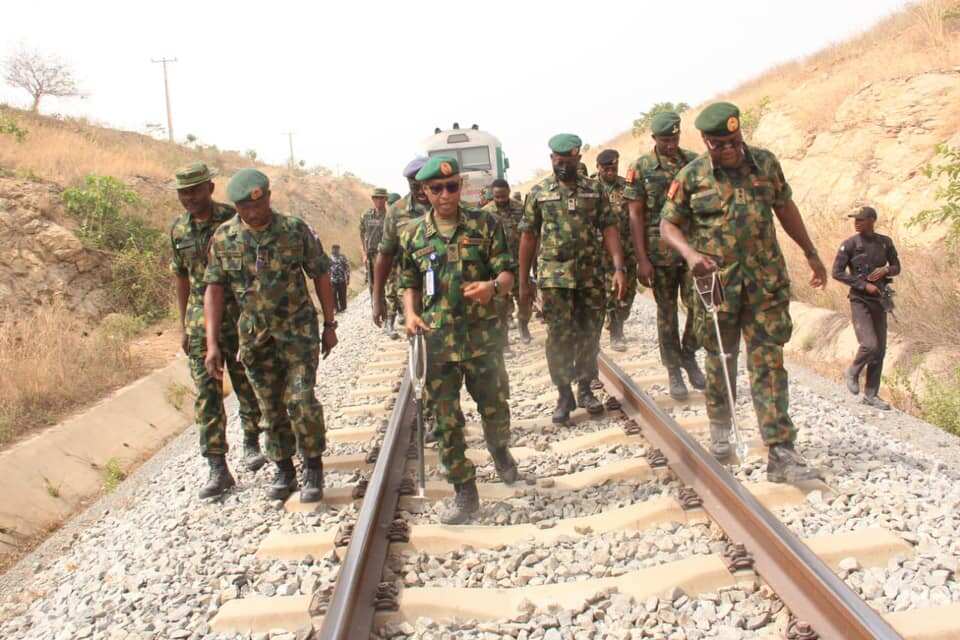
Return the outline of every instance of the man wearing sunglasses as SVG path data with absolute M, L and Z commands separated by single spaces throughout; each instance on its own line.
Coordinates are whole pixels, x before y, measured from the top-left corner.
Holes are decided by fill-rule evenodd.
M 604 268 L 607 290 L 606 313 L 612 351 L 622 352 L 627 350 L 623 327 L 630 314 L 637 290 L 636 275 L 636 264 L 629 226 L 629 219 L 624 198 L 626 180 L 618 175 L 619 161 L 619 152 L 614 149 L 605 149 L 598 154 L 596 178 L 610 200 L 611 208 L 618 219 L 618 228 L 627 272 L 626 276 L 627 290 L 622 300 L 617 298 L 614 291 L 614 269 L 608 253 L 604 253 Z
M 327 356 L 337 343 L 334 297 L 329 271 L 330 262 L 320 242 L 308 225 L 298 218 L 277 213 L 270 206 L 269 178 L 256 169 L 241 169 L 229 181 L 226 194 L 237 206 L 238 216 L 219 227 L 212 240 L 204 280 L 207 285 L 204 302 L 207 337 L 206 369 L 213 378 L 222 379 L 223 359 L 217 342 L 226 288 L 232 292 L 240 305 L 238 359 L 242 362 L 257 397 L 266 434 L 266 454 L 276 465 L 276 475 L 266 494 L 272 499 L 285 500 L 299 486 L 292 458 L 298 448 L 305 462 L 300 502 L 318 502 L 323 496 L 323 476 L 321 456 L 325 448 L 325 426 L 322 406 L 314 395 L 319 355 Z M 318 326 L 317 313 L 309 294 L 305 275 L 313 281 L 324 317 L 322 335 Z
M 572 134 L 558 134 L 549 140 L 553 174 L 535 185 L 527 195 L 520 230 L 520 274 L 529 273 L 534 256 L 538 256 L 538 286 L 541 291 L 544 317 L 548 330 L 545 350 L 551 378 L 558 390 L 558 402 L 551 420 L 558 425 L 566 423 L 577 404 L 592 414 L 602 413 L 603 407 L 591 389 L 591 383 L 598 375 L 597 357 L 605 310 L 603 258 L 604 249 L 610 254 L 614 271 L 613 288 L 618 299 L 622 299 L 626 291 L 626 271 L 618 229 L 618 220 L 603 189 L 597 182 L 580 173 L 580 138 Z M 523 304 L 530 304 L 533 293 L 530 283 L 520 278 L 520 296 Z M 578 395 L 574 398 L 571 387 L 573 380 L 578 381 Z
M 510 187 L 505 179 L 496 179 L 491 185 L 492 195 L 492 201 L 482 208 L 486 211 L 495 215 L 500 221 L 503 226 L 512 258 L 517 262 L 519 253 L 519 233 L 518 226 L 522 218 L 523 210 L 522 203 L 510 197 Z M 513 310 L 516 305 L 521 341 L 526 345 L 533 339 L 529 333 L 530 307 L 519 304 L 519 280 L 515 278 L 511 295 L 505 297 L 500 306 L 501 319 L 503 327 L 504 355 L 511 354 L 509 342 L 509 324 L 512 319 Z
M 641 283 L 652 288 L 657 307 L 657 327 L 660 358 L 668 373 L 668 390 L 671 397 L 679 402 L 688 398 L 688 392 L 680 370 L 686 370 L 691 386 L 700 390 L 705 388 L 705 378 L 697 363 L 695 355 L 699 345 L 694 325 L 693 289 L 682 257 L 667 245 L 660 235 L 660 215 L 670 183 L 682 168 L 697 157 L 695 153 L 679 147 L 681 118 L 676 112 L 657 113 L 651 120 L 651 131 L 654 149 L 637 159 L 627 173 L 627 186 L 624 195 L 628 202 L 631 232 L 637 256 L 637 277 Z M 682 338 L 679 332 L 678 298 L 682 299 L 688 310 Z
M 441 462 L 456 493 L 453 507 L 440 515 L 443 524 L 462 524 L 479 510 L 475 465 L 465 456 L 464 417 L 460 405 L 460 392 L 464 381 L 481 417 L 485 440 L 499 478 L 509 485 L 518 479 L 517 466 L 508 448 L 510 436 L 509 386 L 503 365 L 498 314 L 494 298 L 510 295 L 515 267 L 500 220 L 488 212 L 460 205 L 462 181 L 457 161 L 453 157 L 434 156 L 417 172 L 416 179 L 422 183 L 432 208 L 425 216 L 410 224 L 402 237 L 401 278 L 407 334 L 413 336 L 420 330 L 426 337 L 428 352 L 427 387 L 434 415 Z
M 417 156 L 403 169 L 403 174 L 407 181 L 410 189 L 409 193 L 388 209 L 384 222 L 384 229 L 380 242 L 374 270 L 373 305 L 373 321 L 378 326 L 383 326 L 385 321 L 392 339 L 397 337 L 393 328 L 396 316 L 402 307 L 398 291 L 400 235 L 410 222 L 424 215 L 429 207 L 429 203 L 420 184 L 415 177 L 420 168 L 425 164 L 426 158 Z
M 798 482 L 820 476 L 794 448 L 797 431 L 788 413 L 788 377 L 783 365 L 783 347 L 793 331 L 789 310 L 790 290 L 786 265 L 777 239 L 774 218 L 804 252 L 812 272 L 811 287 L 825 287 L 827 273 L 810 238 L 777 158 L 771 152 L 744 144 L 740 128 L 740 111 L 734 104 L 719 102 L 706 107 L 695 120 L 708 151 L 684 167 L 671 183 L 661 215 L 661 236 L 684 257 L 694 278 L 718 273 L 725 298 L 718 315 L 725 354 L 729 355 L 730 385 L 735 390 L 737 359 L 741 334 L 747 346 L 747 360 L 753 402 L 760 431 L 768 450 L 767 480 L 773 482 Z M 698 309 L 699 336 L 706 351 L 706 406 L 711 428 L 711 451 L 719 458 L 730 454 L 729 434 L 733 407 L 728 406 L 716 335 L 702 305 Z M 688 230 L 690 240 L 685 239 L 683 228 Z

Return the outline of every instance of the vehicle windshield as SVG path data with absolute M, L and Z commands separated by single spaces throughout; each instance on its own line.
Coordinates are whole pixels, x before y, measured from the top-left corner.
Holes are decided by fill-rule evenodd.
M 444 155 L 456 158 L 462 170 L 466 171 L 491 170 L 491 165 L 489 147 L 478 146 L 459 149 L 441 149 L 429 151 L 429 156 L 433 156 Z

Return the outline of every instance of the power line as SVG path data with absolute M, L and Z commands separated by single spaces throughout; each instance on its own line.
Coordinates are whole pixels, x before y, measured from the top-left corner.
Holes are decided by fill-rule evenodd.
M 170 142 L 174 142 L 174 134 L 173 129 L 169 87 L 167 69 L 167 63 L 177 62 L 176 58 L 170 59 L 163 58 L 159 59 L 151 59 L 151 62 L 156 63 L 161 63 L 163 68 L 167 121 L 168 138 Z

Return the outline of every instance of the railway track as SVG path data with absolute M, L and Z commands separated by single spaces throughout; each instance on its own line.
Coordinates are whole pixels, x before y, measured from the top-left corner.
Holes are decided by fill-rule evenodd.
M 607 412 L 593 418 L 578 408 L 564 428 L 549 423 L 554 398 L 543 354 L 544 327 L 538 325 L 532 345 L 515 345 L 517 356 L 507 361 L 512 380 L 513 452 L 523 473 L 536 479 L 507 487 L 498 481 L 483 444 L 475 404 L 464 394 L 470 457 L 477 463 L 482 512 L 467 526 L 438 526 L 440 504 L 453 496 L 439 469 L 435 448 L 427 450 L 427 499 L 413 497 L 412 402 L 403 343 L 384 341 L 377 360 L 363 365 L 343 414 L 360 418 L 360 426 L 329 431 L 330 453 L 324 463 L 329 474 L 360 472 L 363 481 L 327 488 L 321 521 L 340 525 L 265 535 L 256 553 L 258 558 L 291 561 L 337 556 L 341 566 L 335 583 L 319 583 L 313 595 L 239 598 L 223 604 L 211 622 L 211 631 L 281 637 L 286 632 L 342 640 L 374 637 L 657 638 L 960 638 L 960 611 L 955 604 L 883 615 L 870 608 L 841 578 L 852 567 L 878 567 L 912 554 L 912 546 L 892 531 L 878 527 L 800 540 L 774 516 L 777 510 L 809 505 L 811 494 L 828 495 L 832 489 L 821 481 L 795 486 L 763 482 L 764 448 L 754 439 L 746 460 L 729 470 L 715 462 L 703 447 L 709 436 L 699 391 L 682 403 L 669 399 L 654 345 L 633 342 L 627 354 L 601 355 L 600 366 Z M 293 498 L 283 508 L 289 511 L 312 509 Z

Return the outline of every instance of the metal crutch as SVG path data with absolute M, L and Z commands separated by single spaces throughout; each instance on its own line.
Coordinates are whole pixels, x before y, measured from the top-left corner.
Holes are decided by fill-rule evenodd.
M 722 281 L 718 278 L 718 274 L 715 270 L 708 276 L 694 277 L 694 283 L 699 297 L 707 313 L 712 315 L 724 377 L 732 429 L 731 429 L 736 453 L 742 464 L 746 459 L 748 449 L 747 445 L 740 432 L 737 420 L 733 384 L 730 379 L 728 359 L 723 343 L 718 316 L 718 306 L 724 302 L 724 295 Z
M 419 329 L 410 344 L 408 362 L 410 378 L 413 386 L 416 420 L 416 431 L 418 474 L 418 498 L 424 498 L 426 481 L 425 468 L 425 429 L 423 417 L 423 399 L 427 369 L 427 355 L 426 342 L 421 330 Z

